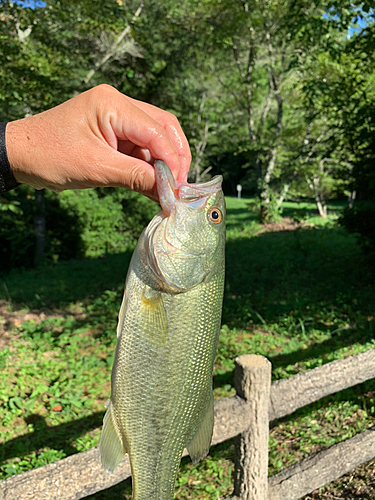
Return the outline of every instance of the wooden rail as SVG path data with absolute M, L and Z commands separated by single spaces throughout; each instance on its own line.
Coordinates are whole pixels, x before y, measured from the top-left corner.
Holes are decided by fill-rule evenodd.
M 270 362 L 261 356 L 248 355 L 237 358 L 235 378 L 238 396 L 215 401 L 215 424 L 212 444 L 217 444 L 236 436 L 235 493 L 232 499 L 249 500 L 297 500 L 317 488 L 334 480 L 375 456 L 375 430 L 371 429 L 341 443 L 337 444 L 294 465 L 267 479 L 268 449 L 267 445 L 269 421 L 289 415 L 296 410 L 329 395 L 375 377 L 375 348 L 366 352 L 344 359 L 335 361 L 270 385 Z M 119 483 L 130 476 L 130 466 L 127 455 L 112 476 L 108 474 L 100 467 L 97 447 L 47 465 L 9 478 L 0 482 L 0 500 L 78 500 Z
M 225 500 L 297 500 L 316 489 L 339 478 L 359 465 L 368 461 L 375 457 L 375 427 L 313 455 L 285 469 L 275 476 L 267 478 L 268 455 L 264 457 L 264 450 L 259 446 L 249 450 L 240 446 L 244 435 L 253 436 L 253 439 L 268 432 L 268 421 L 252 417 L 249 421 L 249 428 L 236 441 L 234 495 Z M 375 377 L 375 348 L 366 352 L 345 359 L 332 362 L 323 366 L 274 383 L 272 384 L 269 408 L 269 420 L 283 417 L 325 396 L 353 386 Z M 259 376 L 259 366 L 251 361 L 251 357 L 247 355 L 236 358 L 236 391 L 242 395 L 243 381 L 252 376 L 255 383 L 247 385 L 243 396 L 246 401 L 257 401 L 259 392 L 269 390 L 264 368 L 263 376 Z M 263 465 L 258 465 L 261 460 Z M 247 471 L 242 471 L 245 466 Z
M 316 401 L 323 397 L 343 390 L 371 379 L 375 377 L 375 349 L 371 349 L 365 352 L 343 359 L 334 361 L 317 368 L 300 373 L 288 379 L 284 379 L 274 382 L 271 387 L 270 420 L 280 418 L 290 414 L 296 410 Z
M 269 490 L 269 500 L 297 500 L 318 488 L 335 480 L 354 469 L 356 467 L 374 458 L 375 454 L 375 427 L 374 427 L 342 442 L 332 446 L 321 452 L 314 454 L 290 467 L 286 468 L 278 474 L 269 478 L 268 482 Z

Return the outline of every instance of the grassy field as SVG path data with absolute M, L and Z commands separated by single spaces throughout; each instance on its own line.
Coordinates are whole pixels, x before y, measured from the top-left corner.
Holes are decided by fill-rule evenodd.
M 375 271 L 361 253 L 355 239 L 335 224 L 341 204 L 331 204 L 328 221 L 321 221 L 313 204 L 284 203 L 284 219 L 274 224 L 260 227 L 247 199 L 227 198 L 227 267 L 222 327 L 214 374 L 214 393 L 216 398 L 234 394 L 233 373 L 235 357 L 248 352 L 265 355 L 273 364 L 273 379 L 285 378 L 304 370 L 375 347 Z M 116 320 L 123 292 L 123 283 L 131 254 L 120 254 L 92 260 L 63 262 L 35 270 L 11 273 L 0 282 L 1 315 L 0 320 L 0 366 L 2 373 L 0 381 L 0 460 L 2 478 L 45 464 L 98 444 L 105 403 L 109 395 L 110 371 L 114 354 Z M 270 475 L 314 452 L 351 436 L 375 424 L 375 382 L 371 381 L 327 398 L 294 413 L 291 417 L 276 422 L 270 436 Z M 228 442 L 212 448 L 207 459 L 194 467 L 188 458 L 183 459 L 176 487 L 176 499 L 223 499 L 232 490 L 233 444 Z M 375 498 L 375 466 L 371 462 L 351 475 L 309 496 L 305 499 L 349 498 L 366 499 Z M 131 499 L 130 481 L 87 498 L 99 500 Z

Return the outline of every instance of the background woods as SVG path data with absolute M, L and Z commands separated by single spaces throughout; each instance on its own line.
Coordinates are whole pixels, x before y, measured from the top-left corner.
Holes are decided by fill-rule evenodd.
M 190 181 L 198 181 L 220 172 L 223 176 L 228 212 L 227 262 L 223 323 L 214 374 L 215 398 L 234 395 L 234 359 L 249 352 L 266 356 L 272 363 L 272 380 L 283 379 L 374 347 L 375 310 L 374 275 L 375 233 L 375 145 L 374 0 L 187 0 L 179 3 L 172 0 L 94 0 L 0 1 L 0 120 L 15 120 L 45 110 L 97 84 L 106 83 L 135 98 L 144 100 L 177 114 L 194 153 Z M 138 235 L 159 207 L 147 199 L 124 189 L 111 188 L 54 194 L 22 186 L 0 197 L 0 477 L 5 478 L 96 446 L 110 386 L 109 380 L 114 351 L 116 323 L 128 262 Z M 375 384 L 369 381 L 321 399 L 272 424 L 269 445 L 269 475 L 274 474 L 302 459 L 375 425 Z M 214 446 L 206 460 L 195 466 L 184 458 L 176 487 L 176 499 L 226 499 L 233 485 L 234 446 L 231 441 Z M 332 485 L 306 496 L 305 500 L 333 498 L 373 499 L 375 483 L 374 463 L 369 462 Z M 131 498 L 131 485 L 128 481 L 90 499 Z M 237 199 L 236 185 L 242 184 L 242 199 Z

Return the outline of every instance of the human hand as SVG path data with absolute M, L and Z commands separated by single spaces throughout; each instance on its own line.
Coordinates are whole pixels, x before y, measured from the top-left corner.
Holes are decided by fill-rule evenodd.
M 176 180 L 186 181 L 191 159 L 191 154 L 187 140 L 175 116 L 149 104 L 127 97 L 108 85 L 100 85 L 73 98 L 54 108 L 31 117 L 8 123 L 6 130 L 6 143 L 8 159 L 15 179 L 20 183 L 25 183 L 37 189 L 47 188 L 57 192 L 67 189 L 80 189 L 103 186 L 124 187 L 140 192 L 157 201 L 157 194 L 153 161 L 159 158 L 168 164 Z

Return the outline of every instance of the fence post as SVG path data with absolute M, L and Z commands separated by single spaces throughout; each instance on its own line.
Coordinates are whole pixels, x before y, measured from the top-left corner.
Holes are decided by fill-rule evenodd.
M 234 496 L 241 500 L 268 500 L 268 463 L 269 411 L 271 376 L 271 370 L 272 366 L 269 360 L 262 356 L 256 355 L 243 355 L 236 358 L 235 377 L 235 386 L 238 395 L 247 401 L 249 408 L 249 427 L 240 435 L 235 438 L 235 473 Z

